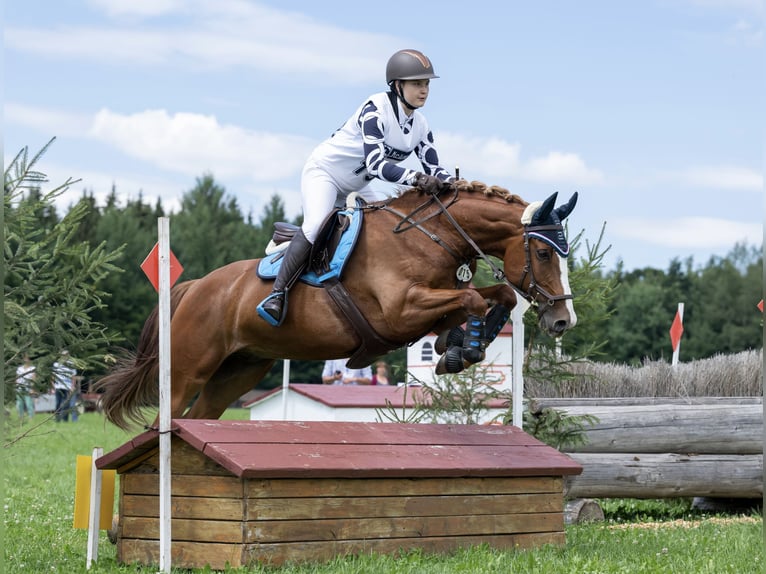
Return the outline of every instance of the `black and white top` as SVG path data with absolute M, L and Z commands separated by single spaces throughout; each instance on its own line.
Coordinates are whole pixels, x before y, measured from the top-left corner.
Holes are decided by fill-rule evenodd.
M 308 161 L 321 169 L 333 179 L 340 193 L 345 194 L 361 190 L 374 178 L 393 183 L 413 185 L 416 171 L 398 165 L 414 152 L 422 164 L 424 173 L 446 180 L 453 176 L 439 165 L 439 159 L 428 124 L 424 115 L 417 110 L 407 117 L 399 99 L 389 92 L 382 92 L 369 97 L 338 130 L 315 149 Z

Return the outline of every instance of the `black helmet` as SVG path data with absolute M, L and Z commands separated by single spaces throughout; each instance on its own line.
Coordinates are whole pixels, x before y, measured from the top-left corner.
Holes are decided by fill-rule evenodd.
M 409 80 L 439 78 L 435 75 L 433 67 L 429 58 L 419 51 L 412 49 L 405 49 L 397 52 L 391 56 L 387 64 L 386 71 L 386 83 L 390 85 L 395 80 Z

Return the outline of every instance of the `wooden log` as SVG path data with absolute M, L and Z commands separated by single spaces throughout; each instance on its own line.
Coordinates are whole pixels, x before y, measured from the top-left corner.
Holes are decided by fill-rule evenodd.
M 592 415 L 598 418 L 598 422 L 585 428 L 584 434 L 587 444 L 563 447 L 566 452 L 676 453 L 725 454 L 763 454 L 763 408 L 759 405 L 657 405 L 647 406 L 572 406 L 559 409 L 570 415 Z
M 567 525 L 598 521 L 603 521 L 605 517 L 602 509 L 599 503 L 593 499 L 578 498 L 573 500 L 567 501 L 564 508 L 564 523 Z
M 550 398 L 535 398 L 529 400 L 529 410 L 534 414 L 540 413 L 542 409 L 550 407 L 557 408 L 588 406 L 634 406 L 669 405 L 763 405 L 763 397 L 749 397 L 616 397 Z
M 583 466 L 583 474 L 566 479 L 566 496 L 574 498 L 652 498 L 705 496 L 710 497 L 761 498 L 763 494 L 763 455 L 699 455 L 620 453 L 615 454 L 595 453 L 572 453 L 571 457 Z

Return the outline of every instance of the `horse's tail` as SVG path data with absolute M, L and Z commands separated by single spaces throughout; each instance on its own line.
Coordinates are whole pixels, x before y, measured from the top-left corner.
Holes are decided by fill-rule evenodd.
M 159 369 L 159 359 L 158 306 L 155 306 L 145 322 L 139 340 L 136 352 L 124 351 L 111 372 L 96 382 L 95 389 L 103 392 L 100 398 L 100 406 L 108 421 L 127 431 L 133 423 L 146 424 L 140 409 L 158 404 L 159 391 L 158 387 Z M 179 284 L 171 290 L 171 318 L 180 301 L 195 280 L 191 280 Z

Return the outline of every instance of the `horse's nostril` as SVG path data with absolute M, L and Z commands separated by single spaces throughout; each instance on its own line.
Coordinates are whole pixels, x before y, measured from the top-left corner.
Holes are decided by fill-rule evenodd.
M 553 328 L 554 332 L 557 333 L 561 333 L 565 332 L 568 326 L 568 322 L 565 320 L 559 320 L 554 323 Z

